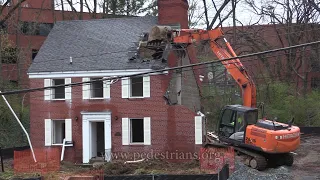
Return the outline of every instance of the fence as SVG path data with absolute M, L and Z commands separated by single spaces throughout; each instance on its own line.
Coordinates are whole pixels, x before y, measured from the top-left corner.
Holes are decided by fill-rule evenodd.
M 306 134 L 318 134 L 319 136 L 320 132 L 320 127 L 298 127 L 300 128 L 300 132 Z
M 60 168 L 60 149 L 61 148 L 58 147 L 54 148 L 44 148 L 34 149 L 35 154 L 38 162 L 34 162 L 30 149 L 19 151 L 14 151 L 14 172 L 17 173 L 26 173 L 30 172 L 35 173 L 33 172 L 43 173 L 55 171 L 58 171 Z
M 0 153 L 1 167 L 1 172 L 4 172 L 4 167 L 3 160 L 2 149 L 0 146 Z
M 122 176 L 106 176 L 105 175 L 104 180 L 124 180 L 122 179 L 131 180 L 227 180 L 229 177 L 229 165 L 227 164 L 222 167 L 221 171 L 216 174 L 209 174 L 189 175 L 142 175 Z
M 2 155 L 3 159 L 10 159 L 14 157 L 14 151 L 18 151 L 25 150 L 31 148 L 28 146 L 22 146 L 22 147 L 6 148 L 2 149 Z

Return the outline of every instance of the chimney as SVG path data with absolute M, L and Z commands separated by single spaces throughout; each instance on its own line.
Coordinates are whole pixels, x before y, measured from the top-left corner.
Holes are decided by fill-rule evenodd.
M 160 25 L 173 25 L 180 24 L 181 28 L 186 29 L 188 28 L 188 1 L 186 0 L 158 0 L 158 21 Z

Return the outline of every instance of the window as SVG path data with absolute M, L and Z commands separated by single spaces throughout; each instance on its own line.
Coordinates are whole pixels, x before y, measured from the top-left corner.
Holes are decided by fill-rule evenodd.
M 143 77 L 133 77 L 135 78 L 131 78 L 130 81 L 130 85 L 131 89 L 130 92 L 131 92 L 130 96 L 133 97 L 143 97 Z
M 63 139 L 65 139 L 65 121 L 63 120 L 53 120 L 52 123 L 52 133 L 53 131 L 52 138 L 52 144 L 61 144 L 63 143 Z
M 62 86 L 60 87 L 56 87 L 48 88 L 44 90 L 44 100 L 71 100 L 72 93 L 71 90 L 71 86 Z M 44 87 L 48 87 L 60 85 L 69 84 L 71 83 L 71 78 L 66 78 L 62 79 L 44 79 Z
M 244 124 L 245 126 L 244 117 L 244 113 L 242 112 L 237 112 L 237 117 L 236 124 L 235 128 L 236 132 L 244 131 Z
M 130 123 L 131 139 L 131 143 L 144 143 L 144 132 L 143 119 L 130 119 Z
M 122 98 L 146 98 L 150 97 L 150 76 L 144 76 L 142 77 L 135 77 L 128 79 L 130 78 L 122 78 Z
M 63 86 L 61 87 L 57 87 L 53 88 L 53 99 L 65 99 L 65 87 Z M 65 84 L 65 80 L 63 79 L 55 79 L 53 80 L 53 84 L 54 86 L 58 85 L 62 85 Z
M 151 145 L 151 118 L 149 117 L 146 117 L 142 118 L 122 118 L 122 144 L 125 145 L 133 145 L 137 144 L 142 145 L 140 144 L 147 145 Z
M 256 124 L 258 119 L 258 112 L 256 111 L 250 111 L 246 113 L 246 123 L 249 125 Z
M 233 119 L 233 111 L 229 109 L 226 109 L 223 113 L 222 120 L 222 124 L 227 125 L 231 125 L 232 122 L 234 122 Z
M 91 98 L 103 98 L 103 81 L 97 81 L 95 82 L 91 82 L 90 86 L 90 90 Z M 102 78 L 91 78 L 91 80 L 97 80 Z
M 34 60 L 38 52 L 38 50 L 34 49 L 32 49 L 32 62 Z
M 45 146 L 57 145 L 61 145 L 63 144 L 63 140 L 70 142 L 72 141 L 72 120 L 70 119 L 58 119 L 54 120 L 50 119 L 45 119 L 44 127 L 45 129 Z
M 102 81 L 98 81 L 89 83 L 84 83 L 82 86 L 82 93 L 83 99 L 106 99 L 110 98 L 110 80 L 106 80 Z M 82 82 L 86 82 L 94 80 L 102 79 L 102 77 L 98 77 L 100 78 L 82 78 Z
M 50 32 L 53 27 L 53 23 L 45 23 L 27 22 L 22 22 L 20 26 L 21 29 L 20 29 L 23 34 L 30 35 L 34 35 L 47 36 Z
M 38 27 L 39 29 L 39 34 L 35 34 L 37 35 L 44 36 L 48 36 L 48 35 L 53 27 L 53 24 L 51 23 L 40 23 Z
M 313 90 L 320 89 L 320 78 L 314 77 L 312 77 L 311 80 L 311 87 Z

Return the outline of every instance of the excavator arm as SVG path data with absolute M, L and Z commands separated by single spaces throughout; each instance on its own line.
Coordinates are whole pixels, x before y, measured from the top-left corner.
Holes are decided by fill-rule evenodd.
M 300 143 L 300 130 L 297 126 L 292 126 L 292 122 L 288 125 L 283 123 L 267 120 L 258 121 L 258 111 L 256 107 L 256 88 L 254 83 L 229 43 L 224 37 L 223 31 L 219 28 L 211 30 L 202 30 L 184 29 L 177 31 L 173 30 L 169 27 L 165 26 L 155 26 L 148 35 L 147 46 L 155 50 L 157 58 L 162 52 L 161 60 L 166 59 L 170 51 L 171 47 L 185 47 L 194 43 L 205 42 L 209 43 L 212 51 L 221 61 L 229 73 L 237 83 L 241 89 L 243 101 L 243 106 L 239 105 L 227 105 L 224 110 L 220 119 L 217 136 L 221 142 L 227 143 L 235 148 L 239 152 L 245 155 L 246 160 L 253 169 L 264 170 L 267 166 L 267 162 L 279 161 L 280 164 L 284 164 L 291 166 L 293 162 L 293 157 L 289 152 L 296 150 Z M 245 131 L 240 127 L 235 124 L 244 125 Z M 225 44 L 218 44 L 223 40 Z M 227 123 L 221 121 L 227 119 Z M 216 143 L 210 145 L 216 146 Z M 232 114 L 230 117 L 230 110 Z M 231 121 L 233 125 L 229 123 Z
M 222 30 L 218 28 L 211 30 L 186 29 L 182 29 L 178 31 L 171 30 L 171 27 L 161 26 L 154 27 L 149 35 L 149 39 L 153 41 L 160 41 L 168 43 L 172 43 L 174 45 L 187 45 L 199 42 L 209 41 L 210 46 L 212 51 L 221 61 L 229 73 L 237 83 L 241 89 L 243 101 L 243 106 L 256 107 L 256 89 L 255 84 L 238 58 L 227 60 L 226 59 L 235 57 L 237 56 L 232 48 L 230 44 L 224 37 Z M 223 39 L 226 44 L 227 50 L 218 43 L 219 39 Z

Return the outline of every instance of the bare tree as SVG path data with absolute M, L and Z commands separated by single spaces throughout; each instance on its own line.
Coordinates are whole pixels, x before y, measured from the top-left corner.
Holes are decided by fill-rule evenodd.
M 189 5 L 188 16 L 189 23 L 189 27 L 192 28 L 198 27 L 203 25 L 203 21 L 206 16 L 207 18 L 207 14 L 205 10 L 204 12 L 203 9 L 201 6 L 201 1 L 199 0 L 188 0 Z
M 12 16 L 16 9 L 20 7 L 22 3 L 26 1 L 27 0 L 19 0 L 18 3 L 13 5 L 5 15 L 2 16 L 4 17 L 0 19 L 0 25 L 3 26 L 6 21 Z M 3 10 L 6 8 L 8 8 L 9 3 L 10 5 L 11 0 L 7 0 L 1 7 L 0 12 L 1 10 L 0 14 L 3 14 Z
M 257 16 L 260 16 L 259 21 L 270 24 L 272 28 L 272 33 L 268 32 L 270 36 L 274 36 L 274 38 L 263 37 L 259 40 L 266 42 L 270 46 L 275 48 L 278 47 L 283 47 L 295 45 L 312 41 L 319 39 L 320 35 L 319 30 L 319 21 L 320 13 L 317 4 L 306 1 L 298 0 L 287 1 L 285 2 L 281 0 L 262 1 L 262 4 L 256 4 L 256 1 L 250 0 L 246 0 L 247 4 Z M 315 71 L 315 64 L 320 64 L 319 58 L 319 47 L 307 47 L 303 49 L 292 49 L 285 51 L 281 58 L 281 62 L 278 63 L 280 70 L 278 76 L 285 73 L 286 81 L 298 78 L 297 84 L 297 92 L 301 94 L 306 94 L 308 88 L 309 76 L 312 71 Z M 301 86 L 298 82 L 302 82 L 302 89 Z M 257 38 L 255 41 L 259 41 Z M 256 46 L 256 44 L 250 44 Z
M 203 0 L 203 3 L 205 18 L 206 29 L 210 29 L 215 28 L 221 26 L 223 22 L 229 18 L 231 14 L 235 11 L 236 5 L 239 1 L 235 0 L 225 0 L 219 5 L 213 0 L 212 0 L 212 4 L 208 4 L 206 0 Z M 215 11 L 215 14 L 211 19 L 208 15 L 209 9 L 211 5 L 214 7 Z M 230 9 L 227 7 L 231 5 L 233 7 Z
M 83 0 L 80 0 L 80 14 L 79 19 L 82 20 L 83 18 L 83 6 L 84 8 Z

